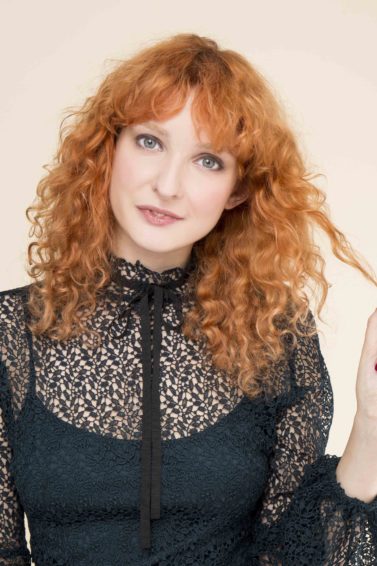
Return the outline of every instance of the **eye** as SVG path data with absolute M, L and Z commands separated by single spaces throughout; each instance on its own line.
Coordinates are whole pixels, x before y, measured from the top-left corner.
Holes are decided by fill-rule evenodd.
M 200 161 L 201 159 L 215 163 L 219 166 L 215 169 L 212 167 L 205 167 L 205 168 L 216 171 L 223 169 L 223 166 L 221 162 L 217 159 L 209 155 L 199 158 Z
M 152 142 L 152 143 L 156 143 L 162 147 L 161 142 L 155 137 L 148 134 L 141 134 L 136 136 L 135 140 L 137 145 L 145 149 L 155 149 L 149 145 L 150 146 L 145 146 L 143 142 L 141 146 L 139 143 L 140 140 L 148 140 Z M 205 167 L 203 168 L 215 171 L 221 171 L 224 167 L 223 163 L 218 159 L 210 155 L 206 155 L 198 159 L 201 160 L 205 160 L 217 164 L 217 168 L 209 167 Z
M 152 136 L 143 134 L 136 137 L 136 142 L 140 147 L 139 140 L 144 139 L 150 140 L 153 142 L 157 143 L 157 139 Z M 143 144 L 141 147 L 148 149 L 154 149 Z

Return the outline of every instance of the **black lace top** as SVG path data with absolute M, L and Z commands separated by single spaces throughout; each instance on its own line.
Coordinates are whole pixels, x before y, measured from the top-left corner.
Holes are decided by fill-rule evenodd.
M 19 566 L 34 563 L 38 566 L 147 566 L 352 565 L 377 565 L 377 496 L 370 504 L 347 495 L 334 474 L 340 457 L 324 453 L 333 416 L 333 391 L 317 338 L 298 338 L 298 346 L 287 361 L 272 368 L 281 387 L 274 397 L 262 395 L 252 401 L 227 381 L 225 373 L 215 369 L 197 344 L 185 338 L 180 330 L 185 310 L 189 307 L 188 277 L 195 264 L 193 257 L 186 268 L 175 267 L 161 273 L 150 270 L 139 261 L 134 263 L 112 255 L 113 275 L 109 287 L 99 299 L 90 323 L 102 335 L 102 344 L 93 350 L 78 337 L 64 341 L 32 336 L 26 326 L 28 285 L 0 292 L 0 566 Z M 24 512 L 29 526 L 31 554 L 25 541 Z

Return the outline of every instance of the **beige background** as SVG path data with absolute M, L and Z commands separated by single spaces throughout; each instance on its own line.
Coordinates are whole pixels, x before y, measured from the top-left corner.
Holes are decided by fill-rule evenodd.
M 222 3 L 217 0 L 163 1 L 67 0 L 63 3 L 49 0 L 17 1 L 0 0 L 1 43 L 0 136 L 2 163 L 2 200 L 0 229 L 2 270 L 0 288 L 5 289 L 29 283 L 25 270 L 29 225 L 24 212 L 34 197 L 36 185 L 57 146 L 58 127 L 66 107 L 79 104 L 92 94 L 110 66 L 110 59 L 120 59 L 148 44 L 177 32 L 193 32 L 212 37 L 223 47 L 239 51 L 264 74 L 289 112 L 292 124 L 310 167 L 325 174 L 317 183 L 326 190 L 333 220 L 376 271 L 377 263 L 377 162 L 376 158 L 377 102 L 377 0 L 294 0 L 234 1 Z M 326 275 L 333 284 L 323 314 L 329 325 L 319 324 L 321 346 L 332 379 L 335 401 L 335 412 L 327 452 L 341 455 L 346 445 L 356 407 L 355 386 L 357 369 L 368 317 L 377 305 L 377 290 L 354 270 L 335 259 L 325 240 L 323 249 L 327 259 Z

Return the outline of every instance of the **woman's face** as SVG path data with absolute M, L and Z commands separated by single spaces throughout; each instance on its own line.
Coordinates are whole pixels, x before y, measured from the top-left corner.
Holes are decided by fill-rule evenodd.
M 115 150 L 110 188 L 110 203 L 117 222 L 115 254 L 134 263 L 138 259 L 147 267 L 159 272 L 177 266 L 184 267 L 187 263 L 194 243 L 209 233 L 216 224 L 225 208 L 231 209 L 246 198 L 230 197 L 236 181 L 236 158 L 226 151 L 215 155 L 211 150 L 200 145 L 209 142 L 208 136 L 197 139 L 191 117 L 191 96 L 182 110 L 170 120 L 135 124 L 124 127 L 118 138 Z M 183 218 L 166 225 L 152 225 L 137 206 L 151 205 L 170 211 Z

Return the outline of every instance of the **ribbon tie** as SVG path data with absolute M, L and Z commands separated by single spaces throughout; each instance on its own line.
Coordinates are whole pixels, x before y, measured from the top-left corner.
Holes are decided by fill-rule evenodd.
M 140 541 L 142 549 L 151 548 L 151 520 L 160 518 L 161 457 L 160 397 L 159 392 L 161 339 L 162 333 L 162 315 L 163 303 L 174 303 L 178 319 L 178 324 L 171 324 L 168 320 L 163 323 L 170 328 L 179 329 L 182 323 L 182 300 L 175 290 L 187 276 L 184 272 L 182 277 L 177 280 L 168 280 L 157 283 L 139 280 L 124 280 L 120 274 L 116 274 L 122 285 L 126 284 L 136 291 L 131 298 L 128 297 L 119 312 L 118 318 L 126 318 L 124 330 L 119 334 L 111 333 L 120 339 L 127 331 L 129 311 L 132 307 L 140 314 L 141 324 L 143 382 L 142 405 L 143 410 L 142 423 L 141 469 L 140 516 Z M 150 301 L 154 306 L 154 319 L 153 340 L 151 346 Z

